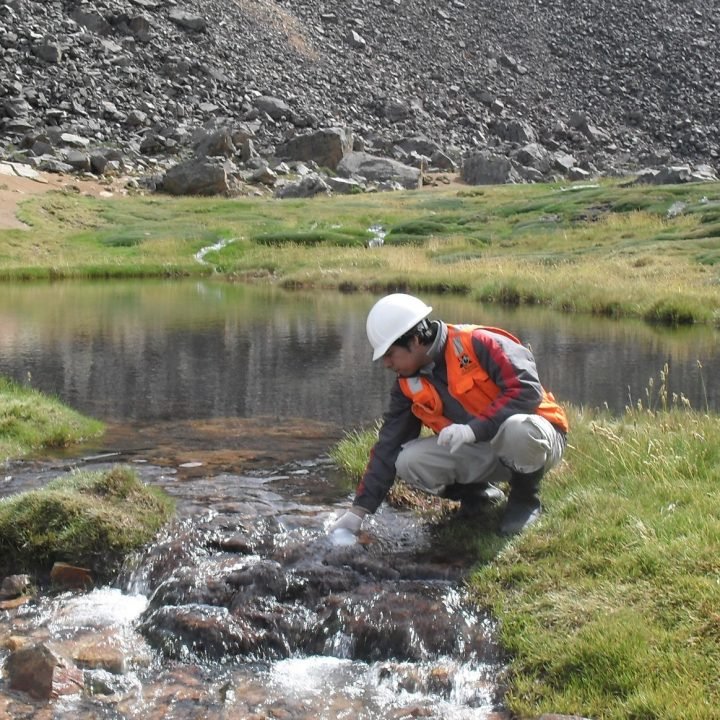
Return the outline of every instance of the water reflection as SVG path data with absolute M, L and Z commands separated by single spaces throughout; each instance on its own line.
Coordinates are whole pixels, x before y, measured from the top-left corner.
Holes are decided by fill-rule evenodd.
M 366 314 L 376 297 L 325 292 L 294 292 L 209 281 L 119 281 L 0 285 L 0 373 L 50 393 L 93 417 L 117 421 L 266 416 L 315 418 L 350 428 L 373 421 L 382 414 L 392 375 L 372 362 L 364 330 Z M 666 362 L 670 367 L 670 392 L 684 393 L 695 407 L 718 409 L 720 401 L 714 379 L 718 373 L 718 332 L 710 328 L 690 328 L 674 331 L 641 323 L 568 316 L 537 309 L 484 306 L 467 299 L 425 296 L 437 315 L 451 321 L 497 325 L 509 329 L 534 348 L 545 384 L 563 401 L 621 411 L 626 404 L 644 398 L 650 377 L 656 377 Z

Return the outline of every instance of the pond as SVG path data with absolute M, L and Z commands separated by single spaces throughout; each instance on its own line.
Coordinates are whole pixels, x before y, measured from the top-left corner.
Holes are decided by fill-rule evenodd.
M 345 430 L 372 422 L 382 414 L 392 375 L 372 361 L 364 327 L 366 314 L 376 298 L 369 295 L 278 290 L 202 280 L 177 282 L 139 281 L 0 285 L 0 373 L 57 396 L 80 411 L 101 419 L 124 422 L 233 417 L 299 417 L 330 422 Z M 671 329 L 638 322 L 563 315 L 535 308 L 501 308 L 448 296 L 423 295 L 437 316 L 452 322 L 468 322 L 505 327 L 534 349 L 544 385 L 562 401 L 621 412 L 627 404 L 645 400 L 651 377 L 657 390 L 659 372 L 669 365 L 669 392 L 683 393 L 696 409 L 720 408 L 720 391 L 714 381 L 720 369 L 720 333 L 711 327 Z
M 8 645 L 47 646 L 79 673 L 76 690 L 46 704 L 10 690 L 8 678 L 0 678 L 0 716 L 19 718 L 217 718 L 318 720 L 423 717 L 441 720 L 504 719 L 502 675 L 505 660 L 495 641 L 495 622 L 475 608 L 461 590 L 470 562 L 436 543 L 437 526 L 406 511 L 385 507 L 366 522 L 361 544 L 339 548 L 328 543 L 325 528 L 347 504 L 352 492 L 326 457 L 328 449 L 347 431 L 373 423 L 382 414 L 393 375 L 371 360 L 364 319 L 375 298 L 365 294 L 295 291 L 206 281 L 130 281 L 0 285 L 0 373 L 37 388 L 109 424 L 103 440 L 62 453 L 8 464 L 0 480 L 0 496 L 35 487 L 78 466 L 106 469 L 114 462 L 130 462 L 145 481 L 163 487 L 178 502 L 178 520 L 127 566 L 113 587 L 41 596 L 13 610 L 0 611 L 0 666 L 11 656 Z M 502 326 L 533 346 L 544 383 L 562 401 L 619 412 L 637 400 L 656 401 L 659 372 L 669 365 L 668 392 L 685 395 L 694 407 L 718 410 L 718 332 L 709 328 L 663 329 L 641 323 L 559 315 L 539 309 L 485 307 L 464 298 L 422 296 L 444 320 Z

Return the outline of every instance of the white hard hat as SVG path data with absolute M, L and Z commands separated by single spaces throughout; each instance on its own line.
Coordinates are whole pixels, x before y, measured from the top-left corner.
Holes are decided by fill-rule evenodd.
M 367 336 L 374 350 L 373 360 L 377 360 L 385 354 L 390 346 L 399 338 L 418 324 L 431 313 L 432 307 L 428 306 L 416 297 L 401 293 L 395 293 L 386 296 L 377 301 L 368 314 L 366 325 Z

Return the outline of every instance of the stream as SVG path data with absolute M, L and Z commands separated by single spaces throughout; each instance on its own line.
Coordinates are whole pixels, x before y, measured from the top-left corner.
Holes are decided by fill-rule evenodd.
M 503 660 L 494 640 L 496 625 L 465 598 L 462 580 L 470 565 L 461 558 L 444 554 L 433 545 L 433 529 L 411 513 L 385 507 L 367 522 L 359 544 L 337 547 L 328 540 L 325 528 L 347 504 L 348 493 L 331 461 L 325 455 L 240 473 L 220 472 L 202 459 L 177 468 L 152 464 L 147 457 L 124 452 L 113 460 L 130 463 L 145 481 L 163 487 L 178 503 L 177 520 L 144 552 L 130 559 L 114 586 L 44 596 L 0 615 L 0 660 L 7 660 L 9 642 L 41 643 L 82 671 L 83 690 L 47 702 L 35 701 L 0 682 L 0 718 L 173 718 L 304 719 L 429 717 L 455 719 L 500 717 L 503 696 L 497 680 Z M 16 464 L 4 484 L 4 493 L 41 484 L 68 470 L 74 463 L 44 460 Z M 108 469 L 113 464 L 91 455 L 81 465 L 92 470 Z

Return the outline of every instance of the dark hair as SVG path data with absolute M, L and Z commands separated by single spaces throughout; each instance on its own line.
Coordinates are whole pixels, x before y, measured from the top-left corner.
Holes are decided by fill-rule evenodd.
M 430 345 L 436 337 L 437 331 L 437 324 L 424 319 L 423 320 L 393 342 L 392 345 L 398 345 L 408 350 L 412 338 L 417 337 L 422 345 Z

